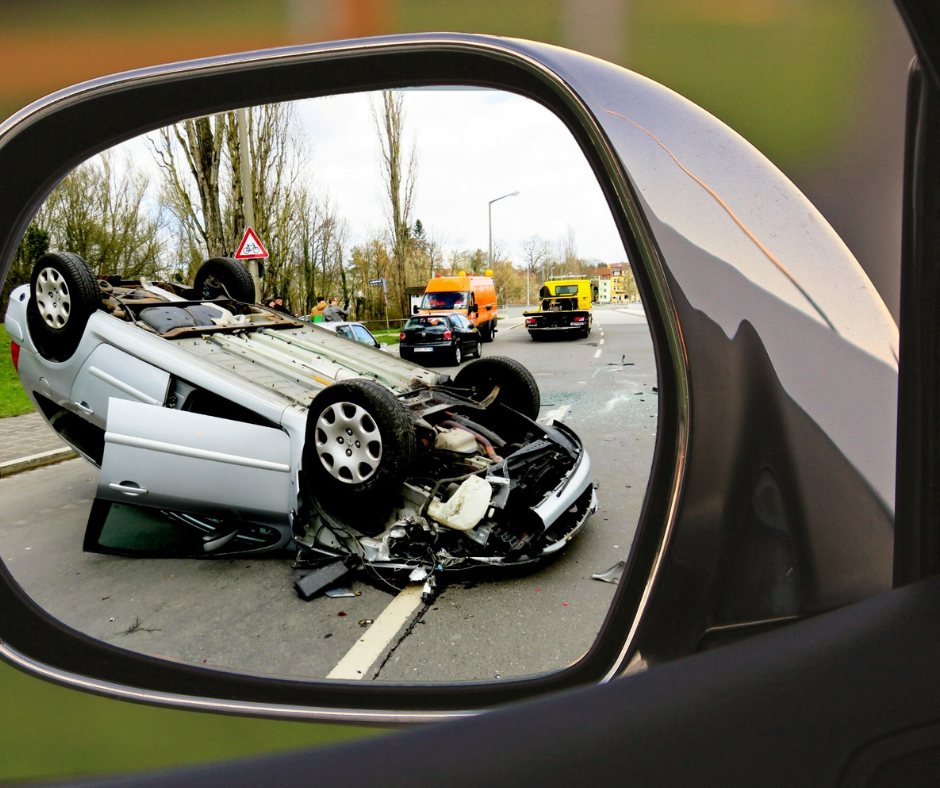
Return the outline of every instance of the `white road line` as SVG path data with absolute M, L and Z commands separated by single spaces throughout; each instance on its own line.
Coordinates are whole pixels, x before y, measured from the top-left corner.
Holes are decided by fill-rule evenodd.
M 538 421 L 543 424 L 550 424 L 555 421 L 563 422 L 566 415 L 571 407 L 567 405 L 563 405 L 548 412 L 542 417 Z
M 604 344 L 604 340 L 602 337 L 599 342 L 599 345 L 603 345 Z
M 595 359 L 600 357 L 602 353 L 602 349 L 600 348 L 599 347 L 594 355 L 594 357 Z
M 417 583 L 408 586 L 396 596 L 357 642 L 352 647 L 328 675 L 328 679 L 344 679 L 361 680 L 379 657 L 383 655 L 391 641 L 420 605 L 423 588 L 423 584 Z

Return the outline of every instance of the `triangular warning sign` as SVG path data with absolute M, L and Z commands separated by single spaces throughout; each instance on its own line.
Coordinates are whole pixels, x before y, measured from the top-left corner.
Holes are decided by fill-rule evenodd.
M 248 227 L 234 256 L 237 259 L 241 260 L 245 259 L 264 258 L 268 258 L 269 256 L 267 251 L 251 227 Z

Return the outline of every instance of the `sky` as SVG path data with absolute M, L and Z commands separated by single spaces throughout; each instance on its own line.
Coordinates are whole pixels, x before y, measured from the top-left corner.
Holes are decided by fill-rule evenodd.
M 425 88 L 404 90 L 405 148 L 415 152 L 417 171 L 412 221 L 420 219 L 428 235 L 442 245 L 447 255 L 456 250 L 488 249 L 488 201 L 516 191 L 520 194 L 500 200 L 492 205 L 493 242 L 516 264 L 523 263 L 522 243 L 535 235 L 555 244 L 572 231 L 579 257 L 610 263 L 626 260 L 623 246 L 598 182 L 572 135 L 555 115 L 534 101 L 507 92 L 484 89 Z M 328 198 L 349 226 L 350 247 L 387 228 L 385 184 L 381 174 L 379 141 L 371 111 L 372 104 L 381 105 L 380 93 L 359 93 L 296 101 L 297 128 L 306 148 L 304 174 L 318 195 Z M 142 138 L 124 144 L 134 162 L 152 171 L 154 185 L 160 178 Z

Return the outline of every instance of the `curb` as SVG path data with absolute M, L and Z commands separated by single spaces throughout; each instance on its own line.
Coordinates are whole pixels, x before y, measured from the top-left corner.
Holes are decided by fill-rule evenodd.
M 78 457 L 78 453 L 67 447 L 60 448 L 29 456 L 0 463 L 0 478 L 11 476 L 27 470 L 57 463 L 66 460 Z

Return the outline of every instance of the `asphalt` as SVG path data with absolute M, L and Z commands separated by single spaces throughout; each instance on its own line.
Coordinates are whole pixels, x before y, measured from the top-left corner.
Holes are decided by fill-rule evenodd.
M 305 603 L 291 589 L 298 575 L 291 556 L 234 556 L 205 561 L 170 558 L 129 558 L 83 552 L 83 536 L 97 485 L 97 472 L 83 461 L 75 460 L 0 480 L 0 558 L 28 596 L 64 624 L 113 645 L 202 665 L 266 675 L 391 682 L 479 681 L 545 674 L 575 662 L 592 646 L 618 587 L 592 578 L 627 558 L 645 492 L 656 432 L 656 367 L 642 311 L 608 307 L 596 309 L 595 330 L 589 338 L 560 342 L 531 342 L 518 315 L 507 315 L 486 355 L 506 355 L 528 364 L 542 391 L 542 418 L 564 420 L 581 438 L 590 453 L 599 509 L 555 561 L 502 574 L 460 573 L 446 579 L 436 600 L 415 610 L 378 578 L 360 573 L 351 579 L 351 597 L 318 597 Z

